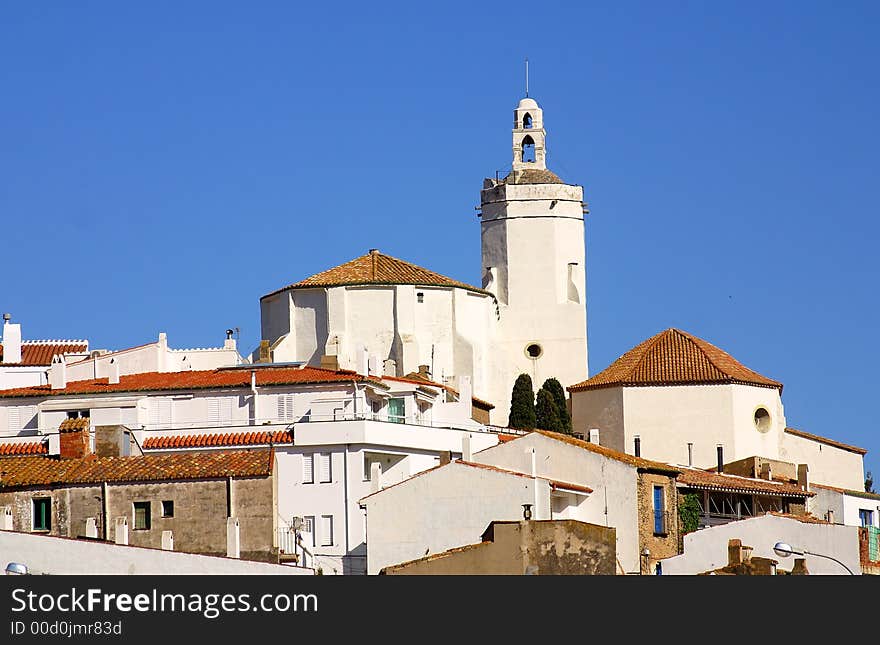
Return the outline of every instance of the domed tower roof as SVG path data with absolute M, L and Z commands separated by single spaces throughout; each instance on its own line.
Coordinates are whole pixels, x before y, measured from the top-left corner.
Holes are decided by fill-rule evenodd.
M 670 328 L 644 341 L 624 354 L 603 371 L 587 380 L 568 387 L 568 391 L 573 392 L 617 386 L 658 386 L 712 384 L 745 384 L 782 390 L 784 384 L 768 378 L 746 367 L 726 352 L 706 341 L 678 329 Z

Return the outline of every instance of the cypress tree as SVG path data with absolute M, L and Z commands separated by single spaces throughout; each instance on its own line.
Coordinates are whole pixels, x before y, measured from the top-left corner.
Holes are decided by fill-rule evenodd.
M 535 406 L 535 398 L 531 377 L 527 374 L 523 373 L 518 376 L 513 386 L 511 398 L 510 412 L 508 426 L 514 428 L 530 430 L 535 428 L 536 419 Z
M 551 377 L 546 379 L 542 387 L 550 392 L 556 404 L 557 412 L 562 428 L 561 432 L 568 434 L 572 434 L 572 421 L 568 410 L 565 392 L 561 384 L 556 378 Z
M 552 393 L 543 387 L 537 392 L 537 400 L 535 408 L 536 412 L 536 427 L 538 428 L 560 433 L 564 432 L 564 428 L 558 412 L 556 402 Z

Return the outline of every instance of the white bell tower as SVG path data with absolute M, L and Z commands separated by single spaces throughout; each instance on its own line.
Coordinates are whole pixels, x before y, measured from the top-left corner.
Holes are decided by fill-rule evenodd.
M 492 353 L 490 373 L 495 375 L 492 385 L 493 424 L 506 425 L 512 387 L 519 373 L 530 374 L 536 392 L 547 378 L 556 377 L 564 388 L 588 378 L 587 361 L 584 215 L 587 211 L 581 186 L 567 184 L 547 168 L 543 112 L 535 100 L 527 97 L 521 100 L 514 112 L 512 170 L 504 179 L 485 179 L 481 196 L 481 235 L 483 288 L 493 293 L 498 301 L 497 351 Z

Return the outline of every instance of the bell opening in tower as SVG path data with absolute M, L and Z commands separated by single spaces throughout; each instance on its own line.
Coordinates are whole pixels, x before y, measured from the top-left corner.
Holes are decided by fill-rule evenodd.
M 526 136 L 523 140 L 522 145 L 522 151 L 521 162 L 535 162 L 535 145 L 533 140 L 530 136 Z

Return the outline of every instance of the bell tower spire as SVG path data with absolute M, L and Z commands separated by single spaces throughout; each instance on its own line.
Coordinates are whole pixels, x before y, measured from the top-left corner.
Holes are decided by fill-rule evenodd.
M 526 97 L 520 101 L 514 113 L 513 140 L 513 158 L 512 169 L 516 171 L 527 169 L 546 169 L 545 146 L 546 133 L 543 126 L 543 112 L 534 99 Z

